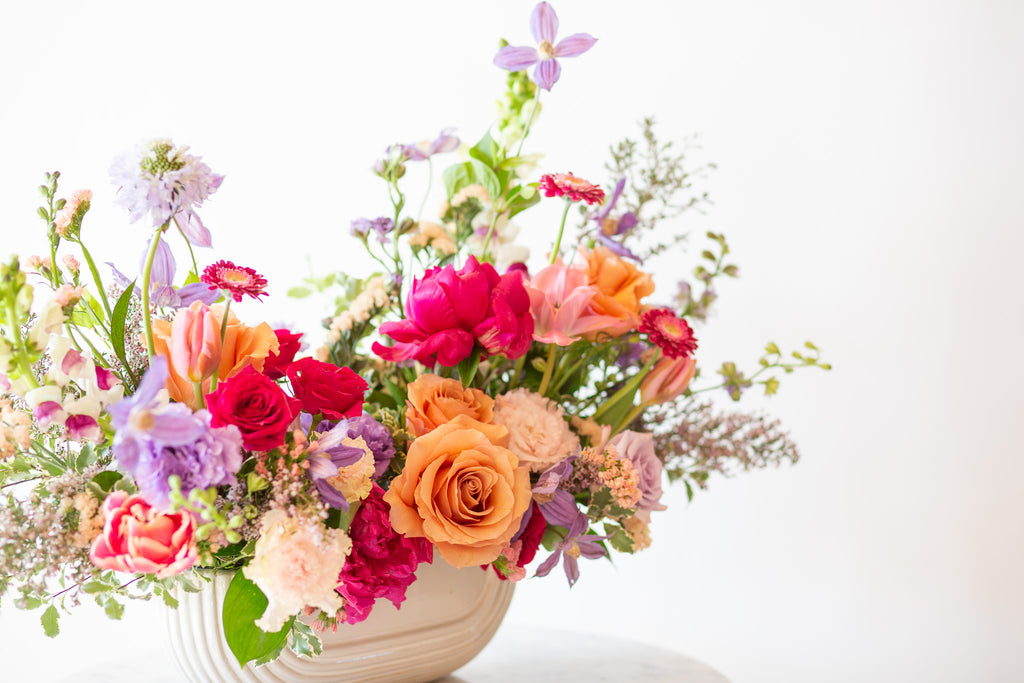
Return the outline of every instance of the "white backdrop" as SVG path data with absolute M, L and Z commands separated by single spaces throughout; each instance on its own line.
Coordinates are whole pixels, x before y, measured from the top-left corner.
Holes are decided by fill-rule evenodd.
M 558 0 L 563 35 L 586 30 L 601 39 L 589 54 L 567 61 L 528 147 L 549 152 L 543 168 L 600 179 L 608 145 L 653 113 L 666 137 L 700 132 L 706 159 L 720 164 L 707 185 L 716 203 L 706 215 L 686 218 L 697 235 L 710 228 L 727 233 L 743 277 L 722 288 L 719 313 L 700 333 L 700 362 L 709 369 L 728 359 L 753 362 L 768 339 L 792 347 L 811 337 L 837 369 L 788 376 L 774 401 L 749 403 L 782 417 L 803 448 L 800 465 L 716 481 L 689 506 L 682 490 L 673 490 L 653 525 L 654 547 L 636 557 L 588 564 L 571 592 L 560 578 L 521 584 L 508 620 L 620 635 L 684 652 L 712 664 L 735 682 L 1022 680 L 1024 633 L 1022 451 L 1016 428 L 1022 402 L 1022 236 L 1024 11 L 1014 2 L 605 2 Z M 507 2 L 251 3 L 6 3 L 0 28 L 0 252 L 43 253 L 45 238 L 35 211 L 43 171 L 60 168 L 66 190 L 92 188 L 95 206 L 86 224 L 92 249 L 133 271 L 147 233 L 114 206 L 106 172 L 112 157 L 142 139 L 162 134 L 189 145 L 228 180 L 201 213 L 214 234 L 214 249 L 201 259 L 229 258 L 269 276 L 272 295 L 263 308 L 247 303 L 241 315 L 302 322 L 313 334 L 319 309 L 293 306 L 283 295 L 308 269 L 366 271 L 346 233 L 350 219 L 382 213 L 387 201 L 368 168 L 387 144 L 431 137 L 448 125 L 472 142 L 491 120 L 504 75 L 490 64 L 498 36 L 528 44 L 530 1 Z M 34 616 L 5 607 L 0 620 L 0 654 L 5 670 L 47 681 L 164 638 L 152 607 L 132 604 L 119 625 L 89 610 L 64 621 L 65 634 L 47 642 Z M 522 230 L 538 257 L 554 227 L 542 212 Z M 676 274 L 666 267 L 657 274 L 664 293 Z

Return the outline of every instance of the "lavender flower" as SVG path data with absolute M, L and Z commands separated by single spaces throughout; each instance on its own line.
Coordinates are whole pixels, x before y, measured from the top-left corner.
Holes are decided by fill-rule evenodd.
M 573 34 L 554 44 L 558 27 L 558 20 L 554 11 L 547 2 L 541 2 L 535 7 L 531 16 L 531 30 L 534 38 L 539 44 L 536 48 L 507 46 L 500 49 L 494 59 L 494 64 L 501 68 L 513 71 L 521 71 L 536 63 L 532 78 L 539 87 L 548 91 L 560 77 L 561 68 L 557 58 L 578 56 L 590 49 L 597 40 L 586 33 Z
M 196 300 L 208 305 L 212 304 L 220 295 L 220 291 L 212 290 L 203 283 L 193 283 L 177 289 L 172 285 L 176 270 L 176 263 L 172 251 L 165 241 L 161 240 L 158 244 L 155 258 L 151 269 L 150 282 L 151 304 L 163 308 L 176 308 L 187 307 Z M 111 263 L 107 262 L 112 271 L 115 282 L 123 289 L 133 282 Z M 139 271 L 143 270 L 146 256 L 148 252 L 150 241 L 141 256 Z M 134 288 L 134 296 L 141 296 L 141 288 L 137 284 Z
M 545 576 L 551 571 L 561 557 L 570 588 L 579 579 L 578 557 L 582 556 L 591 559 L 603 558 L 606 553 L 605 548 L 599 543 L 608 536 L 593 535 L 587 533 L 589 526 L 586 516 L 581 513 L 574 521 L 561 541 L 555 543 L 555 551 L 537 568 L 536 576 L 541 577 Z M 545 518 L 550 521 L 545 511 Z
M 147 214 L 151 214 L 154 227 L 166 224 L 173 218 L 181 231 L 193 245 L 208 247 L 212 244 L 211 236 L 194 209 L 220 187 L 224 177 L 215 173 L 198 157 L 187 153 L 188 146 L 176 148 L 170 140 L 159 139 L 146 142 L 133 152 L 120 156 L 110 168 L 111 179 L 120 188 L 116 202 L 127 208 L 132 223 Z
M 385 217 L 379 217 L 375 219 L 360 218 L 352 221 L 350 229 L 350 233 L 354 236 L 364 240 L 372 231 L 376 233 L 377 238 L 381 244 L 388 244 L 390 240 L 388 236 L 394 229 L 395 225 L 392 219 Z
M 401 146 L 402 154 L 407 160 L 416 161 L 426 160 L 435 154 L 453 151 L 459 147 L 460 139 L 452 134 L 455 128 L 446 128 L 441 131 L 433 141 L 425 140 L 415 144 Z
M 361 437 L 373 453 L 375 462 L 374 477 L 380 477 L 386 472 L 396 451 L 391 433 L 388 429 L 369 414 L 365 413 L 357 417 L 348 419 L 347 435 L 351 438 Z
M 206 428 L 195 420 L 191 411 L 186 405 L 158 400 L 160 392 L 164 387 L 169 376 L 167 359 L 160 355 L 152 357 L 150 367 L 144 376 L 135 393 L 108 407 L 112 425 L 117 432 L 114 443 L 115 451 L 120 446 L 123 453 L 127 453 L 127 449 L 136 448 L 140 440 L 152 440 L 173 446 L 186 444 L 198 438 Z
M 349 503 L 341 492 L 329 481 L 338 475 L 339 468 L 351 466 L 356 463 L 364 456 L 365 452 L 362 448 L 344 444 L 343 441 L 349 437 L 349 420 L 341 420 L 332 425 L 329 421 L 323 421 L 317 425 L 316 432 L 321 435 L 307 455 L 309 465 L 308 474 L 316 486 L 322 500 L 330 506 L 348 511 Z
M 216 428 L 210 426 L 211 417 L 208 411 L 200 410 L 192 417 L 205 429 L 195 440 L 184 444 L 170 445 L 150 439 L 141 440 L 138 447 L 125 452 L 115 446 L 115 452 L 121 465 L 132 475 L 144 497 L 155 506 L 166 507 L 170 505 L 168 480 L 173 474 L 181 478 L 181 493 L 187 496 L 190 490 L 237 483 L 235 475 L 242 465 L 242 435 L 234 425 Z
M 611 218 L 610 214 L 623 191 L 626 179 L 622 178 L 618 182 L 610 198 L 599 213 L 593 217 L 597 224 L 595 231 L 598 240 L 604 245 L 619 256 L 641 262 L 640 258 L 627 249 L 621 242 L 611 238 L 620 235 L 626 236 L 638 223 L 638 218 L 633 212 L 626 212 L 617 218 Z

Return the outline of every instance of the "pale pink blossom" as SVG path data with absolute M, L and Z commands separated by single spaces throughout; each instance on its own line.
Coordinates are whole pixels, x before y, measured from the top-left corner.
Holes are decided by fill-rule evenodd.
M 560 260 L 541 270 L 524 283 L 530 297 L 531 309 L 534 319 L 534 340 L 566 346 L 586 335 L 619 324 L 619 318 L 599 313 L 593 305 L 594 298 L 599 292 L 597 287 L 589 285 L 586 270 L 564 266 Z
M 560 406 L 546 398 L 523 387 L 498 397 L 495 402 L 493 419 L 495 424 L 504 426 L 509 430 L 510 440 L 508 448 L 518 456 L 520 466 L 528 466 L 531 471 L 539 472 L 578 452 L 580 447 L 578 437 L 571 431 Z

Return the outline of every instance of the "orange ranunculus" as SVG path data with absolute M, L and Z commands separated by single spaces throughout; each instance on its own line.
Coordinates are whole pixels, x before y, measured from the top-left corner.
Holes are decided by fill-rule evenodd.
M 620 322 L 598 330 L 615 338 L 639 326 L 640 299 L 654 292 L 655 286 L 650 275 L 639 270 L 632 264 L 619 257 L 606 247 L 599 246 L 589 253 L 581 249 L 581 254 L 586 262 L 581 267 L 586 269 L 588 284 L 596 287 L 600 292 L 595 296 L 592 304 L 596 313 L 613 317 Z M 588 339 L 595 339 L 596 333 L 585 335 Z
M 279 342 L 273 329 L 264 322 L 253 328 L 243 324 L 229 311 L 227 327 L 221 348 L 220 364 L 217 371 L 218 381 L 234 375 L 250 364 L 258 371 L 262 371 L 265 360 L 270 353 L 278 353 Z M 171 398 L 196 409 L 193 386 L 187 375 L 188 368 L 175 369 L 170 350 L 172 324 L 169 320 L 153 320 L 154 349 L 156 353 L 168 358 L 169 364 L 168 392 Z M 223 320 L 224 310 L 222 306 L 211 306 L 210 312 L 216 321 Z M 209 392 L 210 381 L 206 379 L 203 385 L 205 394 Z
M 423 537 L 433 543 L 447 562 L 457 567 L 486 564 L 495 560 L 520 527 L 522 516 L 531 504 L 531 492 L 528 468 L 519 466 L 518 457 L 504 446 L 508 441 L 508 431 L 503 427 L 478 422 L 464 415 L 460 415 L 411 443 L 403 472 L 392 481 L 384 499 L 390 506 L 390 523 L 395 530 L 410 537 Z
M 641 400 L 645 403 L 650 405 L 668 402 L 683 393 L 695 375 L 696 365 L 695 357 L 690 356 L 675 358 L 664 357 L 657 361 L 649 373 L 641 382 L 640 388 Z
M 433 374 L 423 374 L 408 386 L 408 397 L 406 415 L 407 430 L 413 435 L 419 437 L 450 421 L 458 415 L 463 415 L 482 423 L 492 423 L 494 400 L 478 389 L 464 387 L 459 380 L 442 378 Z

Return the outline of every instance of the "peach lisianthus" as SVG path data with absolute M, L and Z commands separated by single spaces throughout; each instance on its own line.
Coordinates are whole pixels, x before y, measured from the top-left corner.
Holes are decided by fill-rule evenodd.
M 614 338 L 638 327 L 640 320 L 641 300 L 655 291 L 655 286 L 650 274 L 641 271 L 633 264 L 618 256 L 607 247 L 599 246 L 588 252 L 581 248 L 580 255 L 585 259 L 581 267 L 587 274 L 587 282 L 597 288 L 599 292 L 594 299 L 594 311 L 613 317 L 618 322 L 601 330 Z M 586 338 L 593 339 L 594 335 L 590 334 Z
M 395 531 L 411 537 L 423 537 L 433 543 L 447 562 L 456 567 L 486 564 L 494 561 L 519 529 L 523 515 L 531 503 L 529 471 L 520 465 L 517 456 L 507 448 L 508 432 L 504 427 L 477 422 L 462 414 L 449 422 L 411 442 L 403 472 L 393 480 L 383 499 L 390 505 L 390 522 Z
M 448 422 L 458 415 L 463 415 L 482 423 L 491 423 L 493 419 L 493 410 L 494 400 L 478 389 L 464 387 L 461 382 L 455 379 L 442 378 L 436 375 L 428 373 L 418 377 L 415 381 L 408 385 L 408 395 L 406 415 L 407 430 L 414 436 L 419 437 Z
M 317 521 L 291 517 L 281 509 L 273 509 L 262 517 L 260 537 L 255 546 L 255 557 L 242 570 L 245 577 L 257 585 L 267 598 L 268 605 L 264 613 L 254 624 L 269 633 L 280 629 L 290 617 L 309 605 L 320 609 L 329 614 L 337 613 L 345 604 L 334 589 L 352 544 L 351 539 L 342 530 L 325 528 Z
M 495 406 L 495 423 L 506 427 L 510 433 L 509 448 L 520 458 L 520 463 L 534 472 L 541 472 L 562 460 L 579 452 L 580 446 L 578 437 L 573 433 L 565 419 L 562 407 L 542 396 L 523 387 L 498 397 Z
M 268 354 L 279 352 L 279 341 L 273 329 L 265 322 L 253 327 L 241 323 L 233 313 L 229 312 L 220 355 L 220 361 L 216 371 L 219 380 L 223 380 L 236 374 L 249 364 L 261 373 Z M 171 353 L 172 322 L 158 319 L 153 321 L 154 346 L 156 353 L 169 359 L 169 375 L 167 383 L 168 394 L 173 399 L 196 409 L 193 386 L 187 375 L 188 368 L 176 368 Z M 223 321 L 224 311 L 223 306 L 211 306 L 208 311 L 214 320 Z M 204 380 L 204 393 L 209 391 L 209 380 Z

